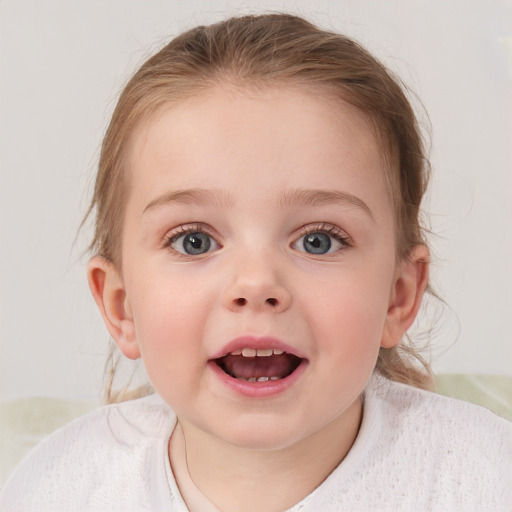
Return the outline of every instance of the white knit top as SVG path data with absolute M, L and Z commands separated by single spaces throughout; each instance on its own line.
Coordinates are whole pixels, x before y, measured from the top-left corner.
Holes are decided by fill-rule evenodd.
M 357 439 L 345 459 L 315 491 L 292 508 L 289 512 L 374 511 L 507 511 L 512 512 L 512 424 L 480 407 L 375 377 L 365 392 L 363 421 Z M 175 425 L 175 415 L 159 396 L 153 395 L 142 399 L 104 407 L 58 430 L 33 450 L 7 482 L 0 496 L 0 512 L 56 512 L 73 511 L 98 512 L 187 511 L 170 470 L 167 451 L 168 442 Z

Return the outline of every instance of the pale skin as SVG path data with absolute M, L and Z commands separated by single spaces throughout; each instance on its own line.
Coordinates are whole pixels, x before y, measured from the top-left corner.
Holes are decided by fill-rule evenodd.
M 362 416 L 361 394 L 372 373 L 380 347 L 395 347 L 415 319 L 428 279 L 428 249 L 422 245 L 413 247 L 407 260 L 397 262 L 395 219 L 384 176 L 386 162 L 366 119 L 350 105 L 292 88 L 267 89 L 259 92 L 218 86 L 207 93 L 163 108 L 133 134 L 128 160 L 129 188 L 124 219 L 121 262 L 114 263 L 95 256 L 87 267 L 90 287 L 111 335 L 127 358 L 142 358 L 153 386 L 177 414 L 186 441 L 188 470 L 198 489 L 223 511 L 283 511 L 312 492 L 345 457 L 356 438 Z M 231 340 L 244 336 L 279 339 L 303 357 L 302 371 L 291 385 L 277 393 L 255 397 L 237 391 L 212 371 L 212 361 Z M 201 254 L 186 254 L 182 230 L 205 234 L 210 246 Z M 304 238 L 310 235 L 329 240 L 330 247 L 326 253 L 310 252 Z

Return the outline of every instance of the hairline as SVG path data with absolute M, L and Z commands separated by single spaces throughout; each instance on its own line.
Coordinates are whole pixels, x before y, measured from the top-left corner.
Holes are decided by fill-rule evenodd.
M 168 86 L 163 88 L 158 95 L 152 94 L 140 101 L 130 114 L 131 120 L 125 126 L 125 133 L 119 160 L 120 169 L 119 184 L 121 197 L 118 210 L 118 224 L 114 230 L 117 236 L 112 248 L 110 259 L 121 269 L 122 261 L 123 225 L 130 186 L 131 166 L 129 155 L 134 143 L 133 139 L 152 123 L 156 116 L 180 104 L 207 96 L 213 89 L 230 89 L 235 93 L 247 94 L 251 92 L 259 94 L 269 90 L 286 88 L 314 96 L 321 90 L 322 95 L 316 99 L 334 104 L 344 103 L 358 113 L 358 117 L 370 131 L 381 152 L 385 184 L 394 213 L 397 261 L 402 251 L 400 245 L 401 232 L 400 205 L 396 190 L 400 180 L 397 159 L 398 150 L 392 136 L 387 135 L 384 122 L 376 112 L 366 111 L 350 99 L 351 94 L 349 88 L 342 92 L 341 88 L 331 83 L 305 79 L 301 77 L 286 76 L 268 77 L 252 79 L 239 77 L 228 71 L 219 70 L 214 76 L 205 78 L 193 86 L 178 92 L 174 91 Z

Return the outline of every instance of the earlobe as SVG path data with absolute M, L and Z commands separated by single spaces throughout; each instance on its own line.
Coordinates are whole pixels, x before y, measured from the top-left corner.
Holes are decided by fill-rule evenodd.
M 411 251 L 409 256 L 398 265 L 392 291 L 381 343 L 381 347 L 390 348 L 397 345 L 416 318 L 425 291 L 428 283 L 429 259 L 429 252 L 427 247 L 423 245 L 416 245 Z
M 123 354 L 131 359 L 136 359 L 140 357 L 140 352 L 136 337 L 132 313 L 126 294 L 125 288 L 121 273 L 115 264 L 100 256 L 95 256 L 90 261 L 87 268 L 89 287 L 109 332 Z

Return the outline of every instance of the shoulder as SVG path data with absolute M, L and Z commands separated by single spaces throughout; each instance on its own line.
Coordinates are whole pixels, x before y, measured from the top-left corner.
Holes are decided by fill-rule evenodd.
M 165 478 L 164 456 L 165 446 L 175 422 L 174 414 L 156 394 L 141 399 L 103 407 L 73 422 L 52 434 L 33 450 L 25 459 L 7 482 L 0 498 L 1 510 L 132 510 L 118 506 L 129 498 L 133 500 L 131 507 L 137 502 L 147 483 L 144 479 L 150 464 L 153 469 L 161 467 L 161 478 Z M 162 461 L 155 461 L 156 457 L 161 457 Z
M 405 485 L 413 501 L 421 497 L 435 510 L 463 508 L 467 510 L 501 510 L 503 506 L 512 507 L 512 423 L 495 415 L 483 407 L 383 379 L 376 379 L 368 395 L 369 431 L 378 444 L 376 450 L 388 465 L 388 471 L 400 473 L 397 477 L 385 476 L 389 480 L 395 480 L 395 485 Z
M 337 468 L 309 498 L 304 510 L 332 512 L 342 509 L 391 511 L 404 510 L 427 510 L 434 511 L 463 510 L 468 512 L 486 510 L 512 510 L 512 424 L 481 407 L 374 376 L 365 390 L 363 416 L 359 433 L 349 453 Z
M 504 446 L 512 444 L 512 423 L 495 415 L 483 407 L 428 391 L 380 378 L 375 378 L 371 384 L 367 395 L 369 408 L 379 410 L 384 419 L 392 423 L 396 427 L 398 423 L 404 431 L 411 428 L 419 432 L 428 432 L 432 435 L 442 434 L 442 438 L 454 443 L 463 442 L 465 438 L 470 438 L 475 444 L 475 436 L 482 439 L 483 444 L 489 442 L 493 445 Z M 489 440 L 489 431 L 494 433 L 493 439 Z

